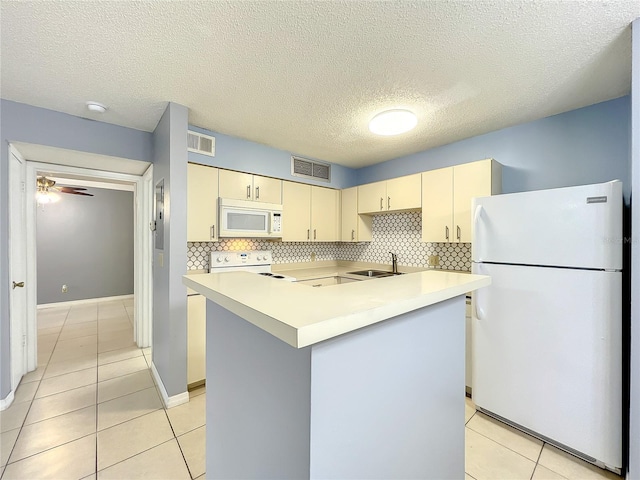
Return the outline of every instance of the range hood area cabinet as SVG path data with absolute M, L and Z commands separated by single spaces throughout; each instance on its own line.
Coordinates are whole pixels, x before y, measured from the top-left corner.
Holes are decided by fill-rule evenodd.
M 187 170 L 187 242 L 208 242 L 216 240 L 218 235 L 217 214 L 217 205 L 219 172 L 217 168 L 196 164 L 188 163 Z
M 232 199 L 256 201 L 266 203 L 282 204 L 282 180 L 239 172 L 227 170 L 220 170 L 219 185 L 219 197 Z
M 472 242 L 471 230 L 472 220 L 471 204 L 472 198 L 500 194 L 502 190 L 502 174 L 501 165 L 492 158 L 480 161 L 429 171 L 422 173 L 422 242 L 439 242 L 468 243 Z
M 290 241 L 305 242 L 309 241 L 328 242 L 339 241 L 339 205 L 340 199 L 339 190 L 288 181 L 283 181 L 283 232 L 282 241 Z
M 358 187 L 353 187 L 341 190 L 341 242 L 360 242 L 372 240 L 372 217 L 369 215 L 360 215 L 358 212 Z
M 358 214 L 371 214 L 389 212 L 395 212 L 411 210 L 417 210 L 421 208 L 421 178 L 420 173 L 396 178 L 384 181 L 358 186 Z

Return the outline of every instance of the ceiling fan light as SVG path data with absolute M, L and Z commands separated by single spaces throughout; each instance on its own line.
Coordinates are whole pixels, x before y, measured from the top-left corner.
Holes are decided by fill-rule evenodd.
M 369 127 L 370 131 L 375 134 L 385 136 L 391 136 L 401 134 L 411 130 L 417 125 L 417 118 L 415 114 L 409 110 L 399 109 L 394 109 L 380 112 L 370 120 Z
M 36 194 L 36 199 L 37 203 L 42 205 L 52 203 L 58 202 L 60 198 L 57 194 L 47 191 L 38 191 Z

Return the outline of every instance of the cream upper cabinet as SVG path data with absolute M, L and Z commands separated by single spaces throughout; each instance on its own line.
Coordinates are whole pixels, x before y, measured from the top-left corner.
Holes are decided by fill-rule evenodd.
M 362 185 L 358 187 L 358 213 L 363 214 L 409 210 L 421 208 L 421 178 L 420 174 L 414 174 L 385 181 Z
M 219 169 L 211 167 L 189 163 L 187 170 L 187 242 L 205 242 L 217 239 L 217 206 Z
M 388 211 L 395 211 L 417 209 L 421 208 L 421 174 L 415 174 L 391 179 L 386 182 L 386 203 Z
M 422 235 L 423 241 L 434 242 L 446 242 L 453 241 L 452 233 L 453 217 L 453 168 L 450 167 L 426 172 L 422 173 Z
M 339 241 L 338 228 L 339 191 L 332 189 L 293 182 L 283 181 L 283 241 Z
M 325 242 L 336 241 L 340 240 L 339 231 L 339 191 L 334 189 L 312 186 L 311 189 L 311 220 L 312 240 Z
M 311 240 L 310 233 L 311 191 L 310 185 L 287 181 L 283 181 L 283 241 L 307 241 Z
M 358 215 L 358 187 L 352 187 L 341 191 L 341 234 L 340 238 L 342 242 L 348 242 L 371 241 L 372 237 L 371 225 L 372 221 L 372 217 L 368 215 Z
M 357 198 L 358 206 L 358 213 L 363 214 L 380 212 L 385 211 L 386 203 L 386 181 L 382 182 L 377 182 L 358 186 L 358 200 Z
M 422 241 L 427 242 L 472 242 L 471 225 L 472 227 L 471 208 L 472 198 L 493 195 L 501 193 L 502 178 L 501 165 L 491 158 L 485 160 L 459 165 L 422 174 L 423 203 L 422 210 Z
M 253 199 L 260 202 L 280 204 L 282 203 L 282 180 L 255 175 L 253 177 Z
M 223 198 L 258 201 L 268 203 L 282 203 L 282 180 L 239 172 L 227 170 L 220 170 L 219 181 L 219 196 Z

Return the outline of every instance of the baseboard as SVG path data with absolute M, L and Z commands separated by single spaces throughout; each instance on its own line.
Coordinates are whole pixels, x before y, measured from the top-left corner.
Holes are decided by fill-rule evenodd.
M 14 400 L 14 391 L 12 390 L 4 399 L 0 399 L 0 411 L 2 411 L 9 407 L 13 402 Z
M 83 299 L 71 301 L 54 303 L 42 304 L 37 305 L 37 310 L 41 309 L 55 307 L 62 307 L 78 305 L 100 302 L 122 300 L 132 298 L 135 296 L 132 294 L 125 295 L 107 297 L 103 297 L 88 299 Z
M 188 391 L 169 397 L 167 392 L 161 379 L 158 373 L 154 363 L 152 361 L 151 368 L 152 376 L 161 395 L 163 403 L 167 409 L 189 402 L 189 395 Z

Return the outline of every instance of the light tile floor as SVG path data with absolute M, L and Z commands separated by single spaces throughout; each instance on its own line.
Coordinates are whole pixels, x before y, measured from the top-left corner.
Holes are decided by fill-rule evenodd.
M 23 378 L 11 407 L 0 413 L 0 479 L 184 479 L 205 478 L 205 388 L 190 393 L 190 403 L 164 410 L 149 370 L 151 351 L 134 346 L 132 323 L 133 314 L 132 301 L 111 301 L 64 308 L 47 308 L 38 311 L 38 368 Z M 621 479 L 616 475 L 593 466 L 476 411 L 472 401 L 466 398 L 465 414 L 466 426 L 466 479 L 486 480 L 507 479 Z
M 138 349 L 133 342 L 133 300 L 94 303 L 71 307 L 54 307 L 38 310 L 38 368 L 24 377 L 16 392 L 14 403 L 0 414 L 0 478 L 9 479 L 185 479 L 204 478 L 204 407 L 206 394 L 203 388 L 190 393 L 191 401 L 168 411 L 164 409 L 149 370 L 151 359 L 150 349 Z

